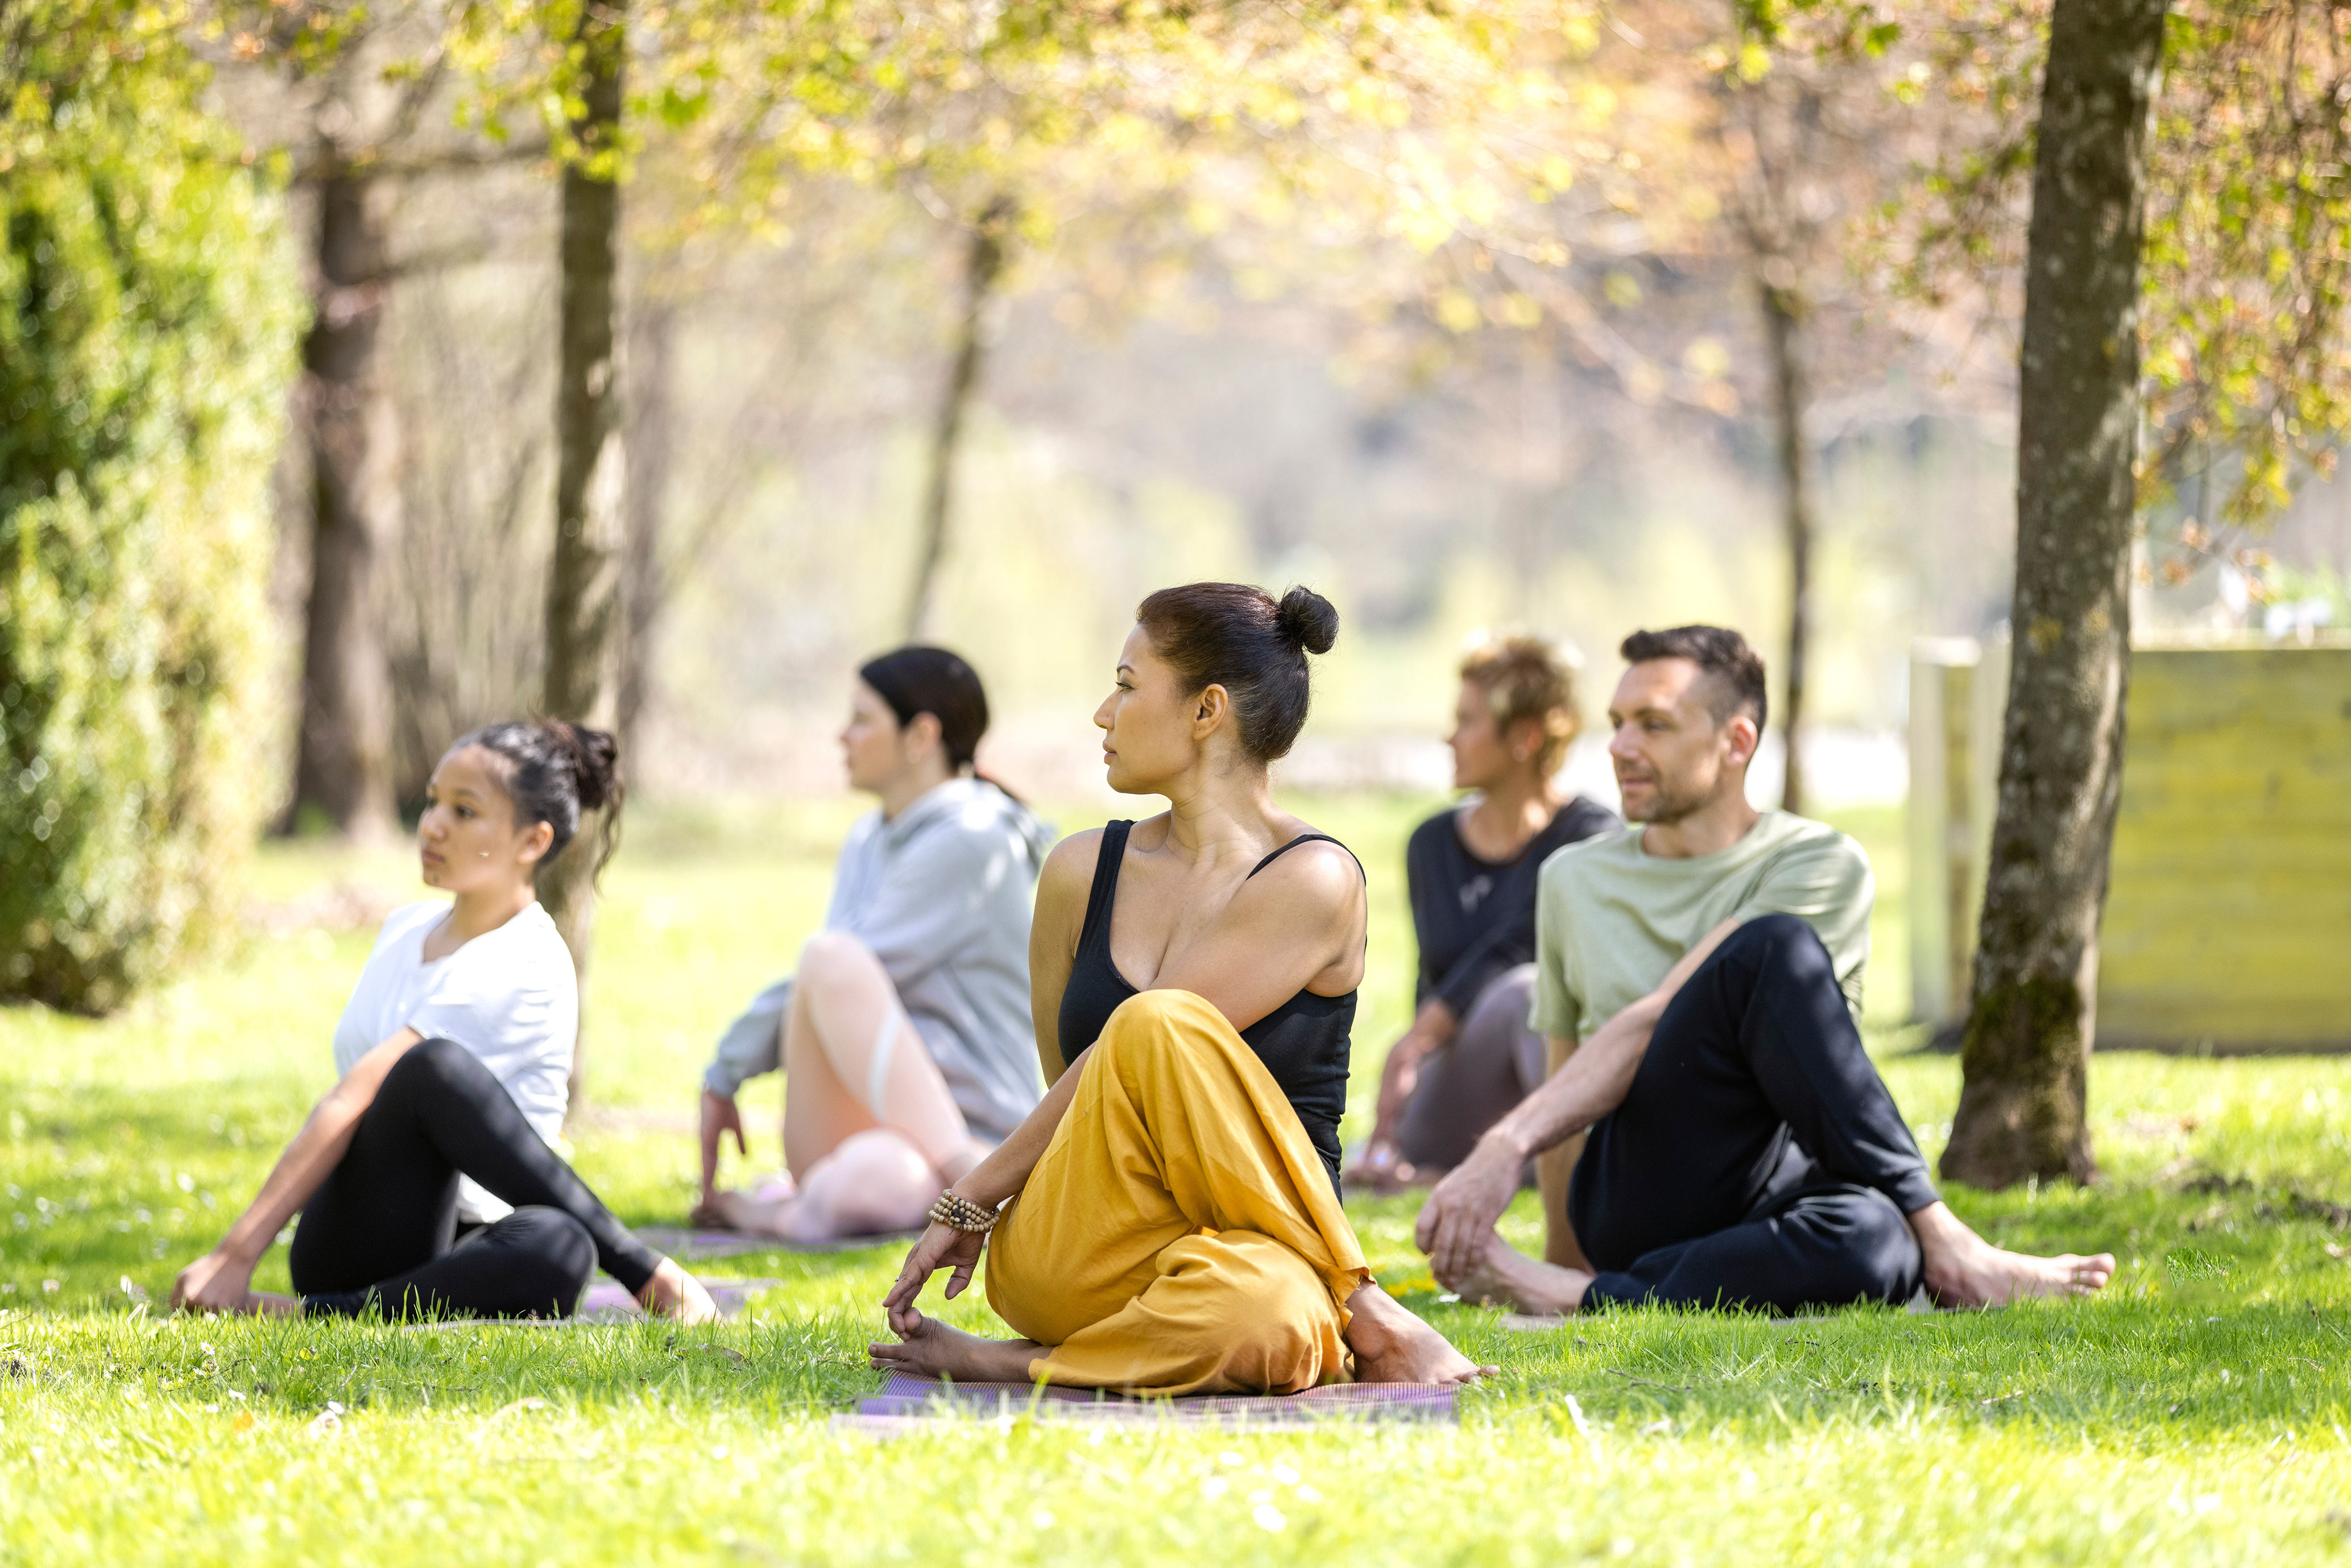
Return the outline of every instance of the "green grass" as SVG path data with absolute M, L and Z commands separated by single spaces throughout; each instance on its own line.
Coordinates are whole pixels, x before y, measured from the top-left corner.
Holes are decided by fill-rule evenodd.
M 1024 1561 L 1715 1562 L 2316 1562 L 2351 1559 L 2351 1061 L 2099 1058 L 2092 1072 L 2100 1186 L 1949 1196 L 1970 1220 L 2011 1246 L 2114 1249 L 2121 1277 L 2104 1301 L 1956 1318 L 1849 1312 L 1793 1324 L 1634 1312 L 1531 1335 L 1437 1297 L 1409 1237 L 1410 1202 L 1357 1203 L 1355 1219 L 1383 1281 L 1505 1376 L 1467 1398 L 1459 1429 L 1219 1435 L 985 1426 L 882 1443 L 830 1430 L 826 1417 L 875 1384 L 862 1358 L 895 1255 L 748 1256 L 707 1270 L 784 1281 L 731 1325 L 413 1333 L 360 1324 L 166 1322 L 152 1315 L 177 1267 L 210 1244 L 330 1073 L 328 1035 L 371 934 L 298 930 L 263 936 L 110 1021 L 0 1011 L 0 1560 L 46 1563 L 299 1560 L 392 1563 Z M 580 1168 L 631 1221 L 675 1220 L 695 1176 L 686 1120 L 708 1042 L 750 990 L 783 969 L 820 907 L 841 810 L 741 807 L 643 820 L 610 880 L 588 1002 L 593 1116 L 573 1132 Z M 1898 821 L 1885 813 L 1853 821 L 1881 868 L 1871 1040 L 1907 1115 L 1936 1153 L 1957 1098 L 1957 1067 L 1900 1028 Z M 1316 802 L 1308 813 L 1365 853 L 1377 898 L 1357 1101 L 1410 998 L 1399 859 L 1414 803 L 1361 799 Z M 266 852 L 256 894 L 280 903 L 337 879 L 373 880 L 408 896 L 404 857 L 362 860 L 302 845 Z M 776 1163 L 773 1079 L 758 1090 L 754 1163 Z M 1526 1244 L 1540 1222 L 1525 1198 L 1505 1223 Z M 948 1319 L 996 1327 L 968 1298 Z M 282 1249 L 259 1281 L 284 1287 Z

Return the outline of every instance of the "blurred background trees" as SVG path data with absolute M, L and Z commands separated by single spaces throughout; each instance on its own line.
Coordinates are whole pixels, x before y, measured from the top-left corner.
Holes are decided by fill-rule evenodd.
M 171 11 L 126 4 L 27 0 L 0 16 L 0 75 L 11 91 L 0 131 L 0 993 L 85 1011 L 110 1009 L 218 926 L 238 864 L 274 800 L 263 736 L 270 697 L 265 594 L 275 528 L 266 501 L 300 310 L 277 192 L 238 138 L 200 107 L 204 78 Z
M 1915 635 L 1992 632 L 2048 572 L 2015 576 L 2021 477 L 2028 545 L 2088 549 L 2082 509 L 2018 457 L 2019 361 L 2050 6 L 1742 0 L 1701 6 L 1496 0 L 1462 11 L 1328 4 L 1293 14 L 1218 5 L 1173 12 L 1037 1 L 986 12 L 568 0 L 410 0 L 398 6 L 237 4 L 146 19 L 102 58 L 234 123 L 250 214 L 196 245 L 285 265 L 253 167 L 281 182 L 311 287 L 302 380 L 276 477 L 268 613 L 205 617 L 206 635 L 253 638 L 252 747 L 275 758 L 253 792 L 278 820 L 362 836 L 414 804 L 446 740 L 475 724 L 538 707 L 617 725 L 636 785 L 675 800 L 830 790 L 846 673 L 914 627 L 971 655 L 997 699 L 990 768 L 1050 800 L 1097 789 L 1085 716 L 1135 600 L 1180 577 L 1306 580 L 1334 595 L 1348 622 L 1285 785 L 1439 788 L 1453 650 L 1473 626 L 1519 622 L 1604 656 L 1634 626 L 1710 619 L 1743 627 L 1771 659 L 1777 719 L 1754 791 L 1810 809 L 1901 798 L 1905 654 Z M 2168 8 L 2145 175 L 2146 268 L 2126 308 L 2146 349 L 2141 374 L 2108 365 L 2147 424 L 2130 493 L 2092 550 L 2121 575 L 2097 648 L 2045 667 L 2024 626 L 2017 679 L 2121 694 L 2129 625 L 2215 633 L 2331 613 L 2351 552 L 2351 507 L 2328 481 L 2342 421 L 2344 25 L 2331 5 L 2182 0 Z M 2096 761 L 2045 771 L 2032 832 L 2087 801 L 2061 878 L 2017 873 L 1984 917 L 2064 938 L 2042 969 L 2090 961 L 2115 739 Z M 2094 1023 L 2084 1009 L 1970 1061 L 1991 1104 L 2036 1072 L 2061 1112 Z M 2086 1168 L 2062 1130 L 1975 1178 Z M 1606 764 L 1587 743 L 1570 781 L 1610 800 Z M 47 555 L 29 580 L 56 599 L 81 563 Z M 2011 718 L 2045 740 L 2065 725 L 2027 703 Z M 47 784 L 25 752 L 9 810 Z

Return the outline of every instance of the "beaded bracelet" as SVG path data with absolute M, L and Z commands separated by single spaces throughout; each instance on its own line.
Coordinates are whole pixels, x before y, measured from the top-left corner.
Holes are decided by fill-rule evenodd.
M 999 1211 L 981 1206 L 950 1191 L 942 1193 L 926 1212 L 930 1220 L 967 1233 L 985 1234 L 991 1230 L 999 1218 Z

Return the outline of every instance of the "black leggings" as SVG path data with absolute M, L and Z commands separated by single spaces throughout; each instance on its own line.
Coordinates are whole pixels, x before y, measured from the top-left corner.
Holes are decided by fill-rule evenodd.
M 1589 1306 L 1635 1302 L 1777 1309 L 1908 1301 L 1922 1285 L 1921 1254 L 1905 1217 L 1938 1199 L 1915 1141 L 1863 1046 L 1821 940 L 1800 917 L 1776 914 L 1746 922 L 1701 966 L 1664 1012 L 1623 1104 L 1594 1125 L 1573 1178 L 1569 1208 L 1577 1237 L 1599 1272 L 1584 1296 Z
M 350 1148 L 304 1209 L 289 1251 L 291 1280 L 310 1314 L 357 1315 L 373 1303 L 386 1315 L 440 1314 L 501 1317 L 569 1315 L 598 1263 L 632 1292 L 642 1289 L 663 1260 L 628 1231 L 528 1124 L 506 1090 L 470 1051 L 448 1040 L 416 1044 L 393 1065 L 356 1129 Z M 455 1239 L 455 1210 L 461 1173 L 516 1208 L 514 1214 Z

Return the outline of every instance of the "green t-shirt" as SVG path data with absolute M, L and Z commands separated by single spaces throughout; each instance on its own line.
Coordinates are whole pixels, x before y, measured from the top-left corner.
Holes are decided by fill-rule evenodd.
M 1643 825 L 1567 846 L 1551 856 L 1540 872 L 1537 904 L 1537 983 L 1529 1027 L 1547 1035 L 1575 1041 L 1656 988 L 1683 954 L 1722 921 L 1784 912 L 1805 919 L 1823 938 L 1853 1014 L 1858 1019 L 1875 884 L 1865 852 L 1855 841 L 1823 823 L 1771 810 L 1738 842 L 1711 855 L 1677 859 L 1652 856 L 1642 850 Z

